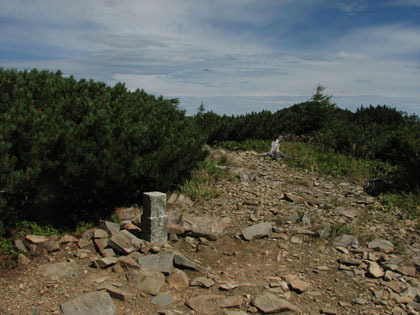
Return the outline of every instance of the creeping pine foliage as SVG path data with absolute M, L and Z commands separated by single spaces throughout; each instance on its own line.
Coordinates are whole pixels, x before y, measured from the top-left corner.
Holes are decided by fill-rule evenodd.
M 60 72 L 4 70 L 0 68 L 0 233 L 4 231 L 5 223 L 26 219 L 66 222 L 70 223 L 88 217 L 105 217 L 116 204 L 140 201 L 143 190 L 166 190 L 177 186 L 190 176 L 190 172 L 206 155 L 202 148 L 205 140 L 192 120 L 185 116 L 185 112 L 179 109 L 176 100 L 167 100 L 149 95 L 142 90 L 128 91 L 124 84 L 118 83 L 113 87 L 91 80 L 77 80 L 72 77 L 64 78 Z
M 360 182 L 368 177 L 380 177 L 392 183 L 394 188 L 417 196 L 420 185 L 420 119 L 415 115 L 408 115 L 386 106 L 361 107 L 354 113 L 338 108 L 324 92 L 324 88 L 319 86 L 310 100 L 275 112 L 265 111 L 236 116 L 220 116 L 212 112 L 206 112 L 203 104 L 194 117 L 188 117 L 178 108 L 179 100 L 152 96 L 142 90 L 130 91 L 121 83 L 111 87 L 102 82 L 62 76 L 62 72 L 7 70 L 0 68 L 0 235 L 4 234 L 11 223 L 25 220 L 72 225 L 77 221 L 91 222 L 97 218 L 108 217 L 114 206 L 141 202 L 142 192 L 155 190 L 166 191 L 179 188 L 199 199 L 211 198 L 215 194 L 204 185 L 218 176 L 202 148 L 205 142 L 211 145 L 221 144 L 231 149 L 251 149 L 260 152 L 268 151 L 271 141 L 281 134 L 290 136 L 289 141 L 298 139 L 311 143 L 307 145 L 286 141 L 281 147 L 287 155 L 300 157 L 294 161 L 286 161 L 292 166 L 302 167 L 333 176 L 349 176 Z M 417 201 L 408 207 L 414 217 L 419 211 Z

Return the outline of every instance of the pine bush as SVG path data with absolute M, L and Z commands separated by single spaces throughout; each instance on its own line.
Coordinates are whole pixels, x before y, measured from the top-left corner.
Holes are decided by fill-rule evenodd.
M 104 83 L 91 80 L 77 80 L 72 77 L 63 77 L 61 72 L 6 70 L 0 69 L 0 224 L 25 219 L 40 221 L 56 221 L 72 223 L 76 220 L 106 216 L 115 205 L 132 202 L 140 203 L 142 191 L 160 190 L 164 191 L 181 183 L 189 176 L 191 171 L 206 155 L 202 148 L 205 138 L 192 120 L 185 116 L 185 112 L 178 108 L 176 102 L 147 94 L 142 90 L 130 91 L 121 83 L 111 87 Z

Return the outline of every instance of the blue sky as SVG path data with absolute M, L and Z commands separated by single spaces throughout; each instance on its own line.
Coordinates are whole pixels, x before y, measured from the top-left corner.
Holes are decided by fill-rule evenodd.
M 327 87 L 326 93 L 331 95 L 339 107 L 355 110 L 358 106 L 385 104 L 410 113 L 420 114 L 420 0 L 373 0 L 369 1 L 301 0 L 121 0 L 71 0 L 3 0 L 0 15 L 0 66 L 5 68 L 62 70 L 65 75 L 104 81 L 111 85 L 122 80 L 129 89 L 142 88 L 148 92 L 170 98 L 177 97 L 181 100 L 181 107 L 193 115 L 202 101 L 207 109 L 218 113 L 237 114 L 266 109 L 274 111 L 308 99 L 319 84 Z

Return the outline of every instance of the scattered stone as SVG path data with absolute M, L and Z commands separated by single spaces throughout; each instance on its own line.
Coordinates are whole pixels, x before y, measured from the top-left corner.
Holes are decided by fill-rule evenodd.
M 291 311 L 301 313 L 301 310 L 296 306 L 292 304 L 286 300 L 279 297 L 271 293 L 264 293 L 266 294 L 256 296 L 253 300 L 252 304 L 265 314 L 277 313 L 278 312 Z
M 220 285 L 219 289 L 224 290 L 231 290 L 236 288 L 239 287 L 239 284 L 235 283 L 224 283 Z
M 322 313 L 328 315 L 336 315 L 337 313 L 338 312 L 334 309 L 326 307 L 323 307 L 321 310 Z
M 383 278 L 386 281 L 390 281 L 394 279 L 394 274 L 391 270 L 387 270 L 384 275 Z
M 231 219 L 227 217 L 222 218 L 213 216 L 193 216 L 189 215 L 182 217 L 181 224 L 185 231 L 190 235 L 199 237 L 203 237 L 211 241 L 215 241 L 219 238 L 225 235 L 227 227 L 230 225 Z
M 96 239 L 101 239 L 108 238 L 109 236 L 108 232 L 106 230 L 102 229 L 95 229 L 94 231 L 93 238 Z M 119 229 L 118 232 L 116 230 L 115 233 L 116 234 L 119 232 Z
M 384 272 L 379 266 L 376 262 L 370 262 L 369 265 L 368 270 L 368 274 L 373 277 L 376 278 L 380 278 L 384 276 Z
M 290 242 L 293 244 L 301 244 L 303 243 L 302 239 L 296 236 L 292 236 L 290 239 Z
M 90 240 L 82 238 L 81 238 L 77 244 L 78 244 L 79 248 L 84 248 L 88 247 L 92 244 Z
M 305 292 L 310 288 L 310 284 L 302 280 L 298 279 L 293 279 L 295 280 L 290 281 L 290 285 L 293 290 L 298 292 L 301 293 Z
M 357 248 L 359 244 L 359 243 L 356 237 L 352 235 L 341 235 L 334 239 L 333 244 L 334 247 L 342 247 L 346 248 L 351 247 Z
M 92 291 L 80 295 L 70 300 L 65 302 L 60 305 L 62 311 L 64 315 L 87 315 L 85 314 L 94 315 L 112 315 L 116 314 L 116 307 L 108 293 L 100 291 Z
M 228 315 L 248 315 L 248 313 L 244 312 L 245 311 L 235 310 L 224 310 L 225 314 Z
M 404 275 L 414 277 L 416 276 L 416 269 L 415 267 L 405 266 L 399 266 L 397 269 L 398 272 Z
M 130 233 L 130 232 L 123 230 L 112 236 L 110 240 L 108 241 L 108 245 L 114 249 L 115 250 L 123 254 L 127 255 L 131 253 L 140 249 L 142 245 L 142 240 L 139 239 Z
M 299 219 L 299 214 L 297 213 L 292 213 L 292 214 L 286 217 L 285 220 L 288 223 L 295 224 Z
M 272 227 L 271 223 L 265 222 L 263 222 L 258 224 L 247 227 L 242 230 L 242 234 L 245 239 L 249 241 L 269 236 L 272 232 Z
M 225 297 L 217 299 L 217 305 L 222 308 L 232 308 L 234 307 L 239 308 L 244 302 L 244 300 L 242 296 L 227 296 L 229 297 Z
M 115 209 L 114 214 L 118 216 L 122 221 L 127 220 L 131 220 L 133 219 L 140 214 L 140 210 L 137 205 L 134 205 L 134 206 L 126 208 L 122 207 L 118 208 Z
M 24 253 L 28 252 L 27 251 L 27 250 L 22 240 L 18 239 L 17 238 L 14 242 L 14 245 L 16 249 Z
M 42 245 L 49 253 L 56 252 L 60 250 L 60 245 L 58 241 L 58 237 L 54 235 L 49 238 L 49 240 L 43 243 L 42 244 Z
M 336 214 L 344 216 L 348 218 L 352 218 L 352 219 L 356 217 L 358 213 L 357 212 L 357 211 L 350 209 L 338 209 L 336 212 Z
M 167 202 L 169 204 L 174 204 L 176 201 L 178 197 L 179 196 L 175 193 L 172 193 L 168 199 Z
M 202 287 L 209 288 L 214 285 L 214 281 L 208 278 L 204 277 L 198 277 L 194 279 L 193 279 L 191 283 L 191 286 L 198 286 Z
M 121 228 L 128 231 L 132 234 L 139 238 L 141 237 L 141 228 L 137 226 L 130 222 L 122 225 Z
M 164 283 L 165 279 L 164 275 L 162 273 L 153 271 L 144 270 L 140 270 L 130 269 L 127 274 L 128 281 L 131 282 L 143 292 L 153 295 L 157 295 Z
M 76 243 L 80 240 L 71 235 L 65 234 L 67 235 L 65 235 L 59 239 L 58 243 L 60 244 L 75 243 Z
M 202 273 L 207 274 L 207 270 L 203 267 L 196 263 L 190 260 L 181 254 L 179 253 L 175 253 L 173 260 L 174 265 L 181 268 L 187 268 L 195 270 Z
M 87 258 L 89 256 L 90 252 L 90 250 L 88 249 L 77 249 L 75 255 L 77 257 L 81 259 Z
M 210 296 L 203 295 L 199 295 L 191 298 L 186 301 L 186 305 L 190 307 L 192 309 L 200 314 L 207 315 L 220 314 L 222 313 L 222 309 L 217 305 L 214 297 Z
M 108 245 L 108 239 L 102 238 L 99 239 L 95 239 L 94 242 L 100 254 L 105 257 L 108 256 L 115 256 L 115 253 L 116 252 L 111 251 L 114 253 L 113 255 L 108 255 L 111 253 L 105 249 Z
M 325 225 L 320 229 L 317 231 L 318 238 L 319 237 L 322 239 L 328 239 L 329 235 L 330 235 L 331 227 L 328 223 L 327 225 Z
M 74 277 L 77 278 L 81 277 L 82 273 L 81 269 L 77 265 L 76 263 L 72 262 L 60 262 L 56 263 L 43 264 L 39 266 L 37 271 L 39 275 L 54 278 L 70 278 Z
M 385 253 L 389 253 L 394 251 L 394 245 L 390 242 L 384 239 L 377 239 L 368 243 L 368 248 L 371 249 L 380 250 L 384 252 Z
M 299 196 L 296 196 L 289 193 L 284 193 L 284 199 L 290 202 L 292 202 L 298 204 L 303 204 L 305 201 L 305 199 Z
M 309 212 L 307 211 L 305 211 L 302 217 L 301 221 L 303 225 L 310 225 L 311 223 L 311 217 Z
M 22 265 L 26 266 L 30 264 L 31 260 L 28 258 L 23 254 L 19 254 L 18 257 L 18 264 L 21 265 Z
M 154 297 L 151 301 L 151 303 L 162 307 L 169 305 L 175 302 L 176 301 L 174 297 L 167 293 L 163 293 Z
M 161 272 L 166 274 L 170 274 L 173 270 L 173 263 L 174 253 L 168 252 L 161 252 L 158 254 L 156 254 L 144 256 L 138 259 L 138 263 L 144 268 L 148 270 Z
M 94 266 L 96 266 L 99 268 L 103 269 L 116 264 L 118 260 L 116 257 L 105 257 L 98 259 L 94 261 Z
M 396 293 L 401 293 L 404 287 L 404 284 L 401 282 L 397 280 L 394 280 L 390 281 L 382 282 L 382 285 L 389 288 Z
M 26 234 L 25 239 L 35 244 L 41 244 L 47 242 L 49 239 L 49 237 L 42 235 L 27 235 Z
M 187 275 L 184 271 L 177 269 L 175 269 L 172 274 L 167 277 L 167 282 L 173 287 L 177 289 L 185 288 L 189 287 L 189 279 Z
M 339 264 L 340 263 L 346 265 L 353 266 L 357 266 L 361 265 L 362 262 L 361 261 L 351 257 L 345 256 L 343 256 L 338 259 Z
M 104 290 L 108 292 L 108 293 L 112 298 L 117 299 L 121 301 L 126 301 L 133 296 L 132 294 L 125 292 L 114 286 L 108 283 L 105 283 L 97 288 L 98 292 L 100 290 Z
M 169 221 L 168 224 L 168 228 L 167 226 L 168 232 L 169 234 L 178 235 L 184 234 L 185 233 L 185 229 L 182 225 Z
M 328 271 L 329 269 L 329 267 L 327 266 L 321 265 L 323 266 L 319 266 L 318 265 L 317 270 L 322 271 Z
M 366 300 L 362 298 L 355 298 L 357 299 L 353 299 L 352 302 L 353 304 L 364 305 L 366 304 Z
M 126 271 L 127 271 L 130 269 L 135 269 L 140 270 L 141 268 L 141 267 L 132 257 L 128 256 L 122 256 L 118 258 L 118 262 L 121 267 Z
M 103 229 L 104 230 L 110 234 L 112 236 L 116 235 L 119 233 L 120 229 L 120 225 L 116 223 L 108 221 L 102 220 L 100 220 L 99 228 Z

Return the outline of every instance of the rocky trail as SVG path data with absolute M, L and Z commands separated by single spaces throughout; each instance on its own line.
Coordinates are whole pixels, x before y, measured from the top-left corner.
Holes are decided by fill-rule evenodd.
M 392 214 L 382 212 L 375 205 L 375 199 L 365 194 L 360 185 L 342 180 L 322 177 L 312 173 L 287 167 L 281 162 L 262 157 L 254 152 L 232 152 L 214 149 L 213 156 L 226 156 L 230 164 L 221 168 L 227 173 L 226 177 L 213 185 L 219 196 L 209 201 L 195 202 L 182 195 L 169 195 L 167 204 L 169 241 L 163 246 L 140 240 L 140 208 L 119 209 L 120 225 L 104 221 L 97 228 L 86 231 L 83 235 L 54 237 L 28 235 L 14 243 L 21 252 L 18 268 L 0 274 L 0 314 L 226 314 L 230 315 L 263 314 L 420 314 L 420 244 L 414 221 L 400 219 Z

